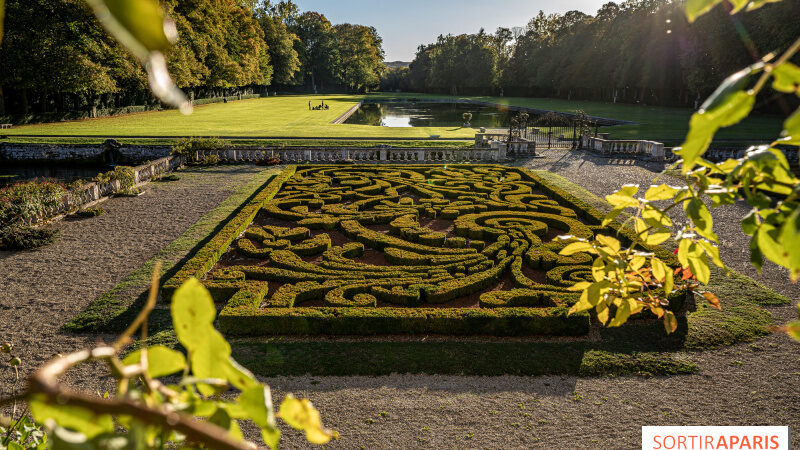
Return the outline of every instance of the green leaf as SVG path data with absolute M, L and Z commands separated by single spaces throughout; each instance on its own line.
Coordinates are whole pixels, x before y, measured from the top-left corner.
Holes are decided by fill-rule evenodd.
M 622 325 L 627 321 L 631 314 L 631 307 L 628 301 L 622 300 L 617 306 L 615 317 L 609 322 L 608 327 L 618 327 Z
M 800 107 L 784 122 L 784 129 L 782 133 L 783 136 L 788 136 L 794 139 L 800 139 Z
M 231 347 L 221 334 L 212 326 L 216 313 L 212 297 L 206 288 L 196 279 L 192 278 L 182 285 L 176 292 L 172 301 L 172 314 L 174 327 L 179 340 L 189 353 L 192 373 L 196 378 L 209 379 L 215 378 L 227 380 L 239 389 L 244 389 L 257 384 L 253 375 L 230 359 Z M 211 395 L 216 391 L 211 385 L 199 384 L 198 389 L 205 395 Z
M 673 225 L 672 221 L 667 214 L 664 213 L 660 210 L 650 205 L 646 205 L 642 212 L 642 217 L 650 226 L 655 227 L 669 227 Z
M 787 260 L 785 251 L 782 247 L 780 240 L 781 231 L 774 224 L 764 222 L 760 227 L 756 235 L 757 246 L 764 257 L 773 262 L 784 267 L 789 268 L 789 264 Z
M 702 109 L 693 115 L 690 120 L 690 129 L 685 141 L 677 152 L 683 159 L 682 172 L 687 173 L 693 169 L 698 159 L 706 151 L 718 129 L 736 124 L 748 115 L 752 109 L 755 102 L 755 96 L 743 91 L 738 91 L 728 97 L 713 109 L 709 110 Z M 716 100 L 713 95 L 706 103 L 717 104 Z
M 788 93 L 792 93 L 800 95 L 800 91 L 798 89 L 800 86 L 800 68 L 789 61 L 774 67 L 772 70 L 772 74 L 774 78 L 773 84 L 773 88 L 778 91 Z
M 705 241 L 699 241 L 699 245 L 703 248 L 706 253 L 712 260 L 715 265 L 719 267 L 724 267 L 724 263 L 722 261 L 720 256 L 719 247 L 711 242 Z
M 724 0 L 686 0 L 685 7 L 685 11 L 687 18 L 690 23 L 694 22 L 698 17 L 708 12 L 715 6 Z
M 653 275 L 657 281 L 662 281 L 665 279 L 667 272 L 671 270 L 664 262 L 657 258 L 653 257 L 650 262 L 652 270 Z
M 749 245 L 750 249 L 750 263 L 755 267 L 760 275 L 762 269 L 764 260 L 764 256 L 759 247 L 757 237 L 754 236 L 751 240 Z
M 758 8 L 770 3 L 774 3 L 779 2 L 784 0 L 753 0 L 751 1 L 750 1 L 747 7 L 747 11 L 751 11 Z
M 88 0 L 94 9 L 95 13 L 106 28 L 126 46 L 138 46 L 143 49 L 135 52 L 165 51 L 169 48 L 175 36 L 168 36 L 166 31 L 170 25 L 165 26 L 165 16 L 162 9 L 156 0 Z M 171 26 L 174 31 L 174 25 Z
M 247 413 L 248 418 L 261 428 L 267 425 L 269 417 L 272 413 L 271 395 L 267 386 L 257 386 L 247 389 L 242 392 L 237 400 L 242 409 Z
M 656 186 L 651 186 L 647 191 L 645 195 L 645 199 L 649 201 L 656 201 L 672 199 L 679 190 L 679 189 L 663 184 Z
M 606 215 L 603 220 L 601 224 L 604 228 L 605 227 L 609 225 L 623 212 L 625 208 L 621 207 L 622 208 L 615 208 Z
M 31 413 L 35 421 L 39 423 L 44 423 L 48 420 L 52 419 L 60 426 L 77 432 L 83 434 L 86 438 L 90 439 L 101 434 L 114 432 L 114 424 L 110 415 L 100 415 L 88 410 L 68 405 L 53 405 L 39 398 L 34 398 L 29 403 Z
M 271 394 L 268 387 L 264 386 L 254 386 L 243 391 L 238 400 L 239 404 L 249 417 L 262 431 L 262 438 L 267 445 L 273 449 L 277 448 L 280 438 L 280 431 L 276 425 L 274 412 L 272 404 Z
M 193 277 L 176 290 L 172 300 L 171 313 L 177 338 L 188 351 L 192 352 L 199 348 L 207 340 L 206 331 L 212 325 L 216 315 L 216 311 L 212 296 L 204 286 Z
M 170 349 L 164 346 L 154 346 L 147 349 L 147 362 L 148 366 L 147 371 L 148 375 L 152 378 L 158 378 L 170 375 L 185 369 L 186 365 L 186 360 L 184 356 L 181 352 Z M 137 350 L 127 355 L 123 360 L 123 364 L 128 365 L 139 364 L 141 356 L 141 350 Z
M 713 219 L 709 210 L 705 204 L 701 199 L 695 197 L 684 204 L 684 209 L 688 218 L 691 219 L 699 235 L 713 241 L 718 241 L 718 237 L 713 230 Z
M 800 272 L 800 209 L 796 209 L 784 223 L 781 229 L 780 238 L 780 243 L 786 255 L 786 261 L 792 273 L 792 278 L 795 282 Z
M 689 266 L 692 272 L 697 278 L 701 283 L 706 284 L 710 281 L 710 269 L 707 257 L 704 252 L 699 255 L 701 256 L 693 256 L 689 258 Z

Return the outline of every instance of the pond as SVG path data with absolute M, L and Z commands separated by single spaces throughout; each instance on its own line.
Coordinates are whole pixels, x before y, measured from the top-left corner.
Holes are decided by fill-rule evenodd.
M 498 107 L 458 103 L 429 103 L 390 102 L 386 103 L 373 103 L 365 104 L 344 123 L 349 124 L 369 125 L 387 127 L 463 127 L 463 114 L 468 112 L 474 114 L 470 122 L 472 127 L 499 128 L 507 128 L 511 117 L 516 113 Z
M 18 182 L 38 178 L 47 178 L 65 182 L 70 182 L 82 179 L 88 180 L 94 178 L 101 172 L 114 169 L 107 165 L 89 166 L 51 165 L 35 164 L 13 163 L 3 163 L 0 167 L 0 187 L 12 184 Z

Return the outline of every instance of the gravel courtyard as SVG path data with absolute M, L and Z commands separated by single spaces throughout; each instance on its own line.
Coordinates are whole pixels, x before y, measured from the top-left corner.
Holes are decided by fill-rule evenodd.
M 638 448 L 641 425 L 787 425 L 798 430 L 800 419 L 800 345 L 777 333 L 759 341 L 691 355 L 701 369 L 696 375 L 658 378 L 496 377 L 471 377 L 397 374 L 385 377 L 278 377 L 265 380 L 272 385 L 276 402 L 287 392 L 308 396 L 319 407 L 325 424 L 340 431 L 342 438 L 326 448 Z M 137 198 L 114 198 L 101 205 L 107 213 L 94 219 L 58 223 L 62 236 L 55 245 L 31 252 L 0 252 L 0 341 L 13 341 L 28 371 L 51 356 L 89 345 L 97 338 L 66 335 L 58 331 L 60 326 L 154 255 L 260 170 L 250 166 L 223 166 L 182 173 L 180 182 L 149 185 L 147 193 Z M 525 167 L 556 172 L 602 197 L 627 183 L 649 185 L 656 173 L 644 165 L 598 158 L 579 152 L 547 151 L 545 157 L 526 162 Z M 748 266 L 747 239 L 738 228 L 738 220 L 747 208 L 736 205 L 714 211 L 717 227 L 722 240 L 722 257 L 729 265 L 796 301 L 800 298 L 800 290 L 778 267 L 768 266 L 760 277 Z M 71 380 L 83 388 L 103 388 L 88 368 Z M 302 436 L 285 428 L 283 448 L 304 448 Z M 770 309 L 783 322 L 797 312 L 793 306 Z M 0 378 L 0 396 L 9 393 L 6 378 Z M 800 435 L 795 431 L 792 444 L 800 446 Z M 680 181 L 665 177 L 664 182 L 676 184 Z

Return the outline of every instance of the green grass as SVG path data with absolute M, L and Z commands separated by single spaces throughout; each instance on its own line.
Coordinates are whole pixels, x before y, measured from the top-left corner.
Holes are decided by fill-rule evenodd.
M 376 376 L 397 373 L 430 373 L 460 375 L 493 376 L 509 374 L 514 375 L 569 375 L 592 376 L 623 375 L 667 375 L 693 373 L 698 368 L 686 355 L 661 352 L 637 352 L 623 353 L 615 349 L 609 350 L 599 349 L 586 342 L 566 343 L 539 342 L 336 342 L 239 342 L 233 344 L 234 357 L 247 368 L 262 376 L 295 375 L 341 376 L 350 375 Z
M 94 301 L 81 313 L 64 325 L 63 330 L 71 332 L 118 332 L 125 328 L 129 320 L 134 317 L 143 301 L 156 261 L 162 261 L 163 281 L 172 276 L 176 265 L 198 248 L 202 246 L 207 238 L 215 233 L 229 218 L 237 213 L 240 206 L 279 172 L 280 168 L 272 168 L 256 173 L 249 182 L 240 187 L 227 199 L 210 212 L 206 214 L 179 237 L 110 290 Z M 168 318 L 164 310 L 153 312 L 157 320 L 150 320 L 156 329 Z
M 233 146 L 280 147 L 357 147 L 372 148 L 379 144 L 388 145 L 395 148 L 473 148 L 474 140 L 389 140 L 385 141 L 363 140 L 317 139 L 259 139 L 237 138 L 229 140 Z M 107 138 L 63 137 L 30 137 L 10 136 L 0 142 L 5 143 L 63 144 L 92 145 L 103 144 Z M 179 138 L 122 138 L 116 140 L 124 145 L 151 145 L 156 146 L 163 145 L 170 146 L 182 139 Z
M 672 144 L 680 143 L 686 133 L 692 110 L 685 108 L 659 107 L 539 98 L 469 97 L 454 97 L 417 94 L 373 94 L 365 95 L 289 95 L 198 106 L 191 116 L 183 116 L 175 110 L 146 112 L 119 116 L 58 123 L 20 126 L 3 132 L 13 138 L 17 134 L 52 135 L 125 136 L 243 136 L 306 138 L 311 137 L 342 138 L 356 137 L 420 139 L 435 135 L 445 138 L 471 139 L 476 131 L 470 128 L 446 127 L 396 128 L 346 124 L 336 125 L 330 123 L 363 98 L 406 98 L 415 97 L 420 99 L 447 98 L 471 99 L 511 105 L 566 112 L 573 112 L 581 108 L 591 115 L 639 123 L 603 129 L 618 139 L 646 139 L 666 141 Z M 775 116 L 756 115 L 735 126 L 719 132 L 717 139 L 758 140 L 774 139 L 780 133 L 782 118 Z M 316 104 L 324 100 L 331 108 L 323 111 L 308 111 L 308 101 Z

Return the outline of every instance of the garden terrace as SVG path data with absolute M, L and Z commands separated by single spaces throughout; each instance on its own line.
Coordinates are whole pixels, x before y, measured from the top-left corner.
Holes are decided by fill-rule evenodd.
M 164 285 L 164 298 L 170 298 L 173 290 L 189 277 L 200 278 L 222 306 L 218 326 L 229 335 L 302 334 L 400 334 L 583 335 L 589 331 L 589 316 L 567 314 L 579 295 L 568 288 L 591 277 L 592 258 L 587 254 L 564 256 L 558 254 L 571 240 L 558 237 L 591 238 L 596 232 L 617 233 L 618 224 L 601 227 L 602 213 L 524 169 L 489 165 L 339 166 L 289 167 L 266 186 Z M 646 248 L 668 259 L 672 254 L 659 248 Z M 634 238 L 628 229 L 619 231 L 628 244 Z

